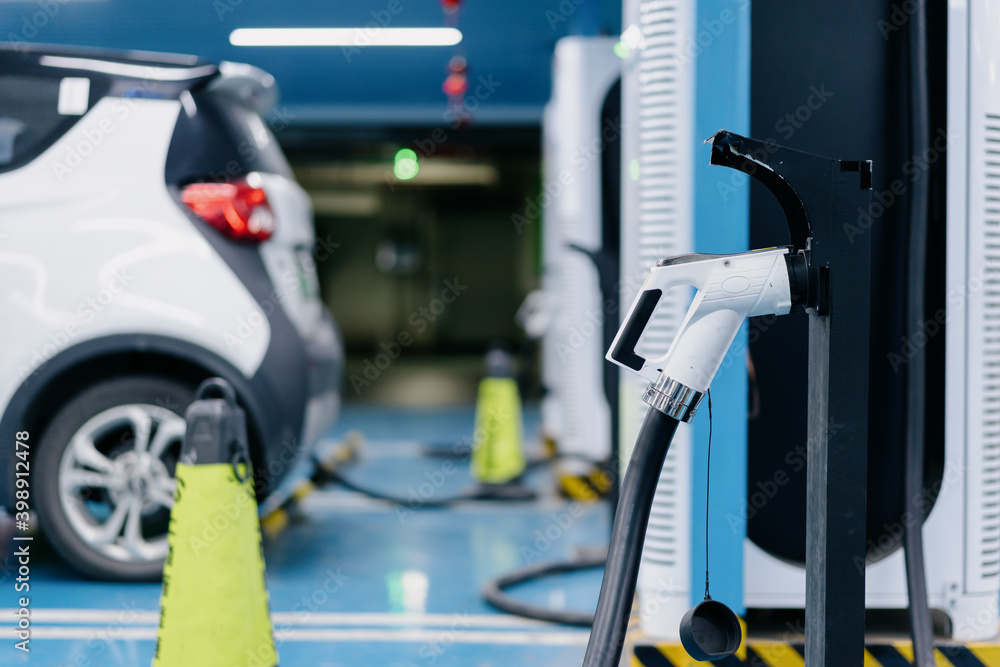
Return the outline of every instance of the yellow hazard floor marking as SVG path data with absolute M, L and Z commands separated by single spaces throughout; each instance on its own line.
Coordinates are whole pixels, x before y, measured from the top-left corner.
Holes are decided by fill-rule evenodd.
M 745 662 L 747 658 L 747 648 L 748 638 L 747 625 L 744 618 L 740 617 L 739 621 L 741 629 L 741 640 L 735 656 L 741 661 Z
M 278 509 L 262 519 L 261 520 L 261 527 L 265 535 L 273 539 L 282 532 L 290 523 L 288 513 L 283 509 Z
M 797 650 L 790 645 L 778 642 L 763 642 L 761 643 L 751 642 L 749 647 L 770 667 L 804 667 L 804 660 Z
M 305 481 L 294 490 L 292 494 L 292 497 L 295 501 L 300 502 L 311 493 L 315 490 L 315 486 L 309 481 Z
M 751 641 L 749 645 L 758 658 L 754 663 L 758 667 L 805 667 L 804 659 L 794 646 L 778 641 Z M 653 648 L 662 655 L 675 667 L 712 667 L 715 663 L 698 661 L 690 658 L 680 644 L 648 644 L 640 640 L 636 646 L 648 649 Z M 986 667 L 1000 667 L 1000 644 L 973 643 L 962 646 L 967 657 L 970 653 Z M 908 642 L 875 642 L 864 650 L 864 667 L 885 667 L 868 648 L 892 646 L 909 664 L 913 661 L 912 644 Z M 935 649 L 935 667 L 953 667 L 966 662 L 954 663 L 947 657 L 948 647 Z M 745 634 L 744 641 L 741 645 L 741 650 L 736 657 L 743 663 L 747 663 Z M 631 660 L 631 667 L 649 667 L 633 654 Z
M 668 646 L 664 647 L 658 647 L 661 653 L 665 655 L 672 664 L 676 667 L 702 667 L 700 666 L 712 667 L 713 663 L 700 661 L 695 660 L 688 655 L 682 646 Z
M 1000 646 L 994 645 L 985 645 L 969 644 L 967 647 L 975 657 L 987 667 L 1000 667 Z
M 601 497 L 589 484 L 578 476 L 566 475 L 561 475 L 559 479 L 560 484 L 565 494 L 574 500 L 586 502 L 592 502 L 597 500 Z
M 914 655 L 911 643 L 905 642 L 893 642 L 892 645 L 908 662 L 913 663 Z M 953 667 L 952 662 L 947 659 L 939 650 L 935 649 L 934 655 L 936 667 Z

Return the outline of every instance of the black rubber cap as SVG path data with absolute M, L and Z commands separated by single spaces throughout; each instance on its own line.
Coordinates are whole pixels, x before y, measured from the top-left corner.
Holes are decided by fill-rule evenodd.
M 680 625 L 680 638 L 685 650 L 694 660 L 709 661 L 719 660 L 732 655 L 738 650 L 742 639 L 742 631 L 738 616 L 723 603 L 707 598 L 685 614 Z

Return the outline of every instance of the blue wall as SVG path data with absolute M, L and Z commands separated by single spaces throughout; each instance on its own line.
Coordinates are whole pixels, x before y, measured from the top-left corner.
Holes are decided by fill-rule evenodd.
M 709 164 L 710 149 L 703 141 L 721 128 L 749 135 L 750 51 L 750 0 L 698 0 L 696 43 L 691 47 L 696 67 L 696 91 L 694 167 L 695 251 L 710 253 L 742 252 L 749 249 L 749 188 L 726 187 L 735 171 Z M 743 601 L 743 550 L 746 525 L 741 519 L 746 496 L 747 454 L 747 375 L 746 371 L 747 329 L 744 324 L 712 385 L 714 422 L 712 445 L 710 529 L 710 561 L 712 597 L 726 603 L 739 613 L 745 613 Z M 704 588 L 705 538 L 705 505 L 708 428 L 707 400 L 695 418 L 692 448 L 692 604 L 701 601 Z
M 447 100 L 441 90 L 449 58 L 456 50 L 467 58 L 473 83 L 479 76 L 492 77 L 495 89 L 480 101 L 474 119 L 481 123 L 538 123 L 550 92 L 551 57 L 557 39 L 569 33 L 620 32 L 621 4 L 612 0 L 465 0 L 457 19 L 465 39 L 456 47 L 370 47 L 346 54 L 341 47 L 233 47 L 228 40 L 233 29 L 251 27 L 361 27 L 389 14 L 389 27 L 442 27 L 446 19 L 438 0 L 398 0 L 402 9 L 392 16 L 386 10 L 394 0 L 354 0 L 345 3 L 326 0 L 175 0 L 168 2 L 125 0 L 9 0 L 0 3 L 0 40 L 7 42 L 67 44 L 196 54 L 208 59 L 249 62 L 274 74 L 283 92 L 282 105 L 294 123 L 342 123 L 441 124 Z

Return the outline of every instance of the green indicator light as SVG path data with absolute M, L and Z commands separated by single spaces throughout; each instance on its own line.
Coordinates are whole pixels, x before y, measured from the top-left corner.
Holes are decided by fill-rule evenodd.
M 620 41 L 613 46 L 613 51 L 615 55 L 622 59 L 625 59 L 630 55 L 630 48 Z
M 638 159 L 632 159 L 629 164 L 629 174 L 630 178 L 634 181 L 638 181 L 640 176 L 640 167 Z
M 404 180 L 408 180 L 412 179 L 418 174 L 419 170 L 417 155 L 413 150 L 404 148 L 398 151 L 394 158 L 394 165 L 393 172 L 397 179 Z

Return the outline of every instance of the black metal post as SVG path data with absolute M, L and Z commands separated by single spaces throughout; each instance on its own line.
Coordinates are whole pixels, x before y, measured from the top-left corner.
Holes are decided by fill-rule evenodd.
M 788 221 L 792 248 L 801 271 L 796 300 L 809 311 L 809 414 L 807 464 L 807 570 L 805 660 L 807 667 L 861 667 L 864 659 L 867 457 L 868 437 L 868 367 L 870 303 L 870 235 L 857 221 L 867 219 L 871 196 L 871 163 L 833 160 L 722 131 L 713 137 L 712 163 L 741 170 L 764 184 L 779 201 Z
M 825 307 L 811 309 L 809 327 L 809 406 L 807 470 L 807 515 L 806 664 L 810 666 L 847 667 L 863 665 L 865 628 L 865 579 L 869 361 L 870 235 L 855 226 L 859 209 L 867 212 L 870 202 L 870 171 L 839 171 L 851 163 L 839 163 L 831 177 L 831 214 L 825 221 L 814 220 L 810 265 L 819 268 Z

